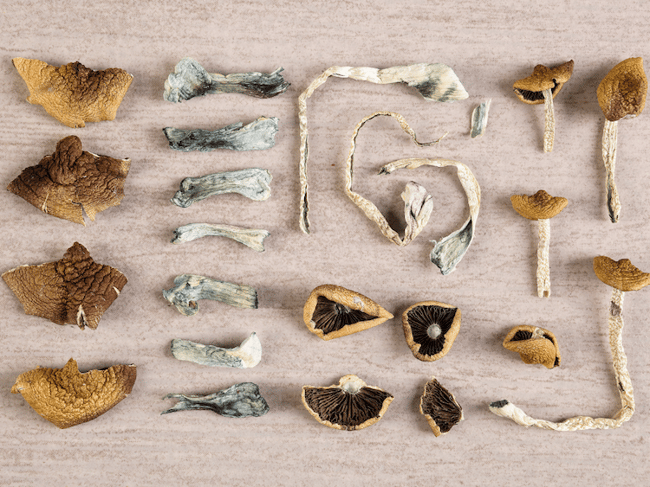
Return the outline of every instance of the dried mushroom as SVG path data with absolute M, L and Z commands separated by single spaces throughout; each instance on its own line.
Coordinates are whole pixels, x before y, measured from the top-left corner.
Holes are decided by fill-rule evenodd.
M 130 168 L 130 159 L 116 159 L 83 151 L 80 139 L 75 136 L 68 136 L 58 142 L 54 154 L 43 158 L 38 165 L 28 167 L 8 185 L 8 190 L 24 199 L 40 210 L 50 215 L 84 225 L 83 210 L 93 222 L 96 214 L 110 207 L 118 206 L 124 197 L 124 184 Z
M 523 325 L 512 328 L 503 341 L 503 346 L 507 349 L 518 353 L 525 364 L 541 364 L 550 369 L 560 365 L 561 359 L 557 341 L 553 333 L 545 329 L 527 325 Z
M 602 141 L 602 155 L 607 174 L 607 201 L 608 211 L 611 222 L 616 223 L 619 217 L 621 206 L 615 180 L 615 169 L 617 142 L 618 120 L 627 117 L 636 117 L 644 110 L 648 86 L 647 78 L 643 68 L 643 58 L 628 58 L 617 65 L 604 77 L 597 89 L 597 96 L 599 104 L 606 118 L 604 125 Z
M 539 237 L 538 250 L 537 282 L 538 296 L 541 298 L 546 297 L 550 297 L 551 292 L 550 283 L 550 269 L 549 260 L 550 238 L 550 219 L 560 213 L 568 205 L 568 199 L 561 197 L 553 197 L 543 190 L 540 190 L 532 196 L 524 195 L 512 195 L 511 202 L 515 211 L 525 218 L 538 221 L 538 233 Z
M 96 122 L 115 119 L 117 111 L 133 79 L 132 75 L 119 68 L 112 68 L 101 71 L 93 71 L 77 61 L 58 67 L 52 66 L 40 60 L 20 58 L 14 58 L 13 63 L 29 89 L 30 95 L 27 101 L 32 104 L 39 104 L 52 116 L 62 123 L 73 128 L 85 126 L 85 122 Z
M 257 366 L 261 360 L 262 352 L 261 343 L 255 332 L 253 333 L 237 347 L 229 349 L 203 344 L 181 339 L 173 339 L 171 345 L 171 351 L 173 356 L 178 360 L 187 361 L 209 366 L 217 366 L 241 368 L 251 368 Z
M 109 266 L 95 263 L 88 251 L 83 245 L 76 242 L 67 251 L 61 260 L 34 266 L 25 265 L 5 272 L 2 277 L 23 306 L 26 314 L 40 316 L 60 325 L 76 324 L 83 330 L 86 326 L 96 329 L 103 314 L 118 296 L 127 282 L 126 277 L 116 269 Z
M 425 417 L 435 436 L 438 437 L 449 432 L 451 428 L 464 419 L 462 408 L 451 393 L 439 383 L 435 377 L 431 377 L 433 378 L 425 384 L 423 394 L 420 401 L 420 411 Z
M 324 340 L 328 340 L 348 335 L 371 328 L 390 319 L 394 316 L 372 300 L 361 294 L 336 285 L 321 285 L 313 290 L 307 300 L 303 312 L 303 318 L 306 325 L 309 330 Z
M 198 410 L 203 409 L 212 411 L 220 415 L 231 418 L 258 417 L 264 415 L 269 411 L 269 407 L 266 401 L 260 393 L 258 385 L 251 382 L 245 382 L 236 384 L 222 391 L 204 396 L 195 395 L 173 394 L 167 395 L 162 399 L 175 398 L 180 400 L 173 407 L 162 412 L 161 414 L 166 414 L 179 411 L 190 410 Z
M 488 120 L 488 116 L 491 103 L 491 99 L 489 99 L 479 105 L 473 110 L 471 118 L 471 125 L 470 134 L 471 138 L 475 138 L 483 135 L 485 132 Z
M 351 431 L 365 428 L 379 421 L 383 416 L 394 397 L 389 393 L 377 387 L 369 386 L 356 375 L 346 375 L 340 379 L 339 384 L 325 387 L 302 386 L 302 402 L 311 415 L 320 423 L 332 428 Z
M 222 224 L 194 223 L 182 226 L 174 230 L 174 237 L 170 243 L 178 244 L 187 242 L 207 236 L 219 236 L 229 238 L 238 242 L 258 252 L 265 252 L 264 241 L 270 234 L 268 231 L 260 229 L 248 229 Z
M 12 393 L 19 393 L 39 415 L 63 429 L 95 419 L 115 406 L 130 394 L 136 378 L 136 365 L 115 365 L 108 368 L 80 373 L 76 362 L 72 357 L 62 369 L 44 368 L 40 367 L 24 373 L 17 378 L 11 390 Z
M 416 358 L 423 361 L 434 361 L 443 357 L 451 348 L 460 328 L 461 320 L 461 310 L 451 305 L 434 301 L 427 301 L 415 304 L 408 308 L 402 315 L 402 322 L 406 340 L 409 347 Z

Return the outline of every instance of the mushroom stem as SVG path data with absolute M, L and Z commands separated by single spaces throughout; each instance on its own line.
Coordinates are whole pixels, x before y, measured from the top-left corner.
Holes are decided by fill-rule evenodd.
M 537 257 L 538 255 L 537 278 L 538 297 L 542 298 L 546 297 L 550 297 L 551 293 L 550 286 L 550 268 L 549 259 L 550 237 L 550 219 L 538 219 L 538 231 L 539 239 Z
M 621 208 L 619 197 L 615 182 L 615 168 L 617 144 L 617 131 L 618 122 L 605 119 L 602 142 L 602 155 L 606 170 L 607 176 L 607 203 L 610 220 L 615 224 L 618 220 Z
M 544 144 L 544 152 L 551 152 L 553 148 L 555 128 L 555 122 L 553 100 L 552 89 L 547 89 L 542 92 L 544 97 L 545 111 L 545 121 Z

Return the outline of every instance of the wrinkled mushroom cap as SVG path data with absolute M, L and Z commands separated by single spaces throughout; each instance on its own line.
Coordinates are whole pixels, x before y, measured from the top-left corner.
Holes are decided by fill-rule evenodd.
M 452 346 L 460 328 L 461 320 L 461 310 L 451 305 L 434 301 L 426 301 L 412 305 L 402 314 L 402 322 L 406 340 L 409 347 L 416 358 L 423 361 L 435 361 L 445 356 Z
M 136 379 L 136 365 L 116 365 L 103 370 L 92 370 L 83 374 L 79 372 L 77 363 L 72 357 L 62 369 L 44 368 L 40 367 L 24 373 L 17 378 L 11 390 L 12 393 L 20 393 L 33 409 L 40 415 L 60 428 L 64 429 L 93 419 L 103 414 L 124 399 L 131 391 Z
M 650 274 L 641 271 L 633 265 L 629 259 L 622 259 L 617 261 L 605 256 L 599 256 L 594 258 L 593 265 L 594 271 L 597 277 L 603 282 L 608 285 L 624 292 L 631 291 L 637 291 L 650 284 Z
M 544 98 L 542 93 L 544 90 L 551 89 L 553 99 L 560 92 L 563 86 L 571 77 L 574 65 L 573 59 L 552 69 L 542 65 L 536 65 L 531 76 L 516 81 L 513 86 L 516 96 L 523 102 L 529 104 L 540 104 L 544 103 Z
M 523 362 L 527 364 L 541 364 L 550 369 L 560 365 L 561 358 L 557 341 L 553 333 L 548 330 L 533 326 L 523 325 L 512 328 L 504 340 L 503 345 L 506 349 L 517 352 L 520 356 Z
M 568 205 L 568 199 L 561 197 L 553 197 L 544 190 L 540 190 L 532 196 L 524 195 L 515 195 L 511 196 L 511 202 L 514 209 L 522 216 L 531 220 L 536 220 L 549 219 L 560 213 Z
M 308 298 L 304 307 L 303 318 L 306 325 L 309 330 L 324 340 L 328 340 L 344 336 L 368 329 L 391 319 L 394 316 L 372 300 L 361 294 L 336 285 L 321 285 L 314 289 Z
M 626 59 L 615 66 L 603 79 L 597 89 L 597 96 L 599 104 L 607 120 L 614 122 L 626 116 L 634 117 L 640 114 L 644 109 L 648 86 L 647 79 L 643 67 L 643 59 L 639 57 Z
M 302 402 L 311 415 L 320 423 L 332 428 L 351 431 L 365 428 L 379 421 L 383 416 L 394 397 L 387 392 L 377 387 L 369 386 L 356 375 L 346 375 L 340 379 L 339 384 L 325 387 L 302 386 Z
M 420 401 L 420 411 L 426 418 L 435 436 L 437 437 L 450 431 L 452 427 L 464 419 L 462 409 L 452 394 L 438 382 L 436 378 L 432 376 L 432 379 L 425 384 L 423 394 Z

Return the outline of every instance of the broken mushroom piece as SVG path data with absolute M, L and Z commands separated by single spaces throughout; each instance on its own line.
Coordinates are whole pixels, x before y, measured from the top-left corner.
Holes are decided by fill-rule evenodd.
M 306 325 L 309 330 L 324 340 L 328 340 L 348 335 L 371 328 L 390 319 L 394 316 L 372 300 L 361 294 L 336 285 L 321 285 L 313 290 L 307 300 L 303 312 L 303 318 Z
M 82 143 L 77 136 L 68 136 L 58 142 L 54 154 L 43 158 L 38 165 L 25 168 L 20 175 L 11 182 L 7 188 L 11 192 L 21 197 L 43 212 L 50 215 L 84 225 L 83 210 L 93 222 L 96 214 L 110 207 L 118 206 L 124 197 L 124 185 L 131 163 L 130 159 L 116 159 L 102 155 L 98 155 L 82 150 Z
M 503 346 L 507 349 L 518 353 L 525 364 L 541 364 L 550 369 L 560 365 L 561 359 L 557 341 L 553 333 L 545 329 L 527 325 L 523 325 L 512 328 L 503 341 Z
M 161 415 L 179 411 L 206 409 L 225 417 L 233 418 L 258 417 L 266 414 L 269 410 L 268 404 L 259 391 L 258 385 L 251 382 L 245 382 L 236 384 L 224 390 L 211 394 L 203 396 L 195 395 L 173 394 L 168 394 L 162 399 L 174 398 L 180 400 L 173 407 L 162 412 Z
M 208 236 L 217 236 L 229 238 L 238 242 L 258 252 L 265 252 L 264 241 L 270 234 L 268 231 L 260 229 L 247 229 L 239 227 L 222 224 L 194 223 L 182 226 L 174 230 L 174 237 L 170 242 L 174 244 L 180 244 Z
M 425 384 L 423 394 L 420 401 L 420 411 L 425 417 L 435 436 L 438 437 L 449 432 L 451 428 L 464 419 L 462 408 L 451 393 L 439 383 L 435 377 L 431 377 L 433 378 Z
M 553 101 L 564 85 L 570 78 L 573 72 L 574 62 L 571 60 L 552 69 L 542 65 L 535 66 L 532 75 L 526 78 L 516 81 L 513 86 L 515 94 L 523 102 L 529 104 L 539 104 L 544 103 L 545 111 L 544 152 L 551 152 L 554 144 L 555 123 Z
M 451 305 L 434 301 L 427 301 L 415 304 L 408 308 L 402 315 L 402 322 L 406 340 L 409 347 L 415 357 L 422 361 L 435 361 L 445 356 L 451 348 L 460 328 L 461 320 L 461 310 Z
M 61 260 L 39 265 L 24 265 L 5 272 L 2 277 L 23 306 L 26 314 L 42 317 L 60 325 L 75 324 L 84 330 L 85 326 L 96 329 L 103 314 L 119 295 L 127 281 L 126 277 L 116 269 L 109 266 L 95 263 L 85 247 L 76 242 L 67 251 Z
M 550 297 L 551 293 L 550 282 L 550 269 L 549 260 L 550 238 L 550 219 L 560 213 L 568 205 L 568 199 L 561 197 L 553 197 L 543 190 L 540 190 L 532 196 L 524 195 L 515 195 L 511 196 L 511 203 L 516 212 L 528 219 L 538 221 L 538 233 L 539 237 L 538 248 L 537 282 L 538 298 Z
M 483 135 L 485 132 L 488 120 L 488 116 L 491 103 L 491 99 L 489 99 L 479 105 L 473 110 L 471 118 L 471 127 L 470 134 L 471 138 L 475 138 Z
M 62 429 L 77 425 L 94 419 L 111 409 L 130 394 L 136 378 L 136 365 L 115 365 L 108 368 L 80 373 L 76 362 L 72 357 L 62 369 L 44 368 L 40 367 L 24 373 L 17 378 L 11 390 L 12 393 L 19 393 L 38 414 Z
M 616 65 L 603 79 L 599 85 L 597 91 L 598 102 L 606 118 L 604 126 L 602 142 L 602 155 L 607 175 L 607 201 L 608 211 L 611 222 L 616 223 L 619 217 L 621 206 L 615 180 L 615 167 L 616 159 L 618 120 L 627 117 L 636 117 L 643 111 L 645 104 L 648 87 L 648 83 L 643 67 L 643 59 L 639 57 L 627 59 Z
M 326 387 L 302 386 L 302 402 L 311 415 L 320 423 L 335 429 L 352 431 L 365 428 L 379 421 L 385 413 L 388 407 L 394 398 L 391 394 L 377 387 L 369 386 L 356 375 L 346 375 L 340 379 L 339 384 Z
M 229 349 L 197 343 L 188 340 L 178 339 L 172 340 L 171 347 L 172 354 L 176 359 L 214 367 L 217 366 L 241 368 L 251 368 L 257 366 L 261 360 L 262 352 L 261 342 L 254 332 L 237 347 Z
M 101 71 L 93 71 L 77 61 L 58 67 L 52 66 L 42 61 L 34 59 L 13 58 L 13 64 L 27 85 L 31 95 L 27 99 L 28 103 L 41 105 L 52 116 L 62 123 L 73 128 L 85 126 L 85 122 L 96 122 L 115 119 L 117 111 L 133 79 L 132 75 L 119 68 L 112 68 Z

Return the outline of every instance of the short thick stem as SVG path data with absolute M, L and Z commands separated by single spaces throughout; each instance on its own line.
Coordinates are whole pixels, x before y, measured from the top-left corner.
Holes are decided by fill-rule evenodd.
M 553 97 L 551 89 L 543 90 L 543 94 L 545 103 L 545 120 L 544 143 L 544 152 L 551 152 L 554 144 L 555 122 L 553 101 Z
M 607 205 L 610 219 L 614 224 L 618 221 L 621 208 L 619 197 L 615 182 L 615 168 L 617 144 L 617 121 L 605 120 L 602 142 L 602 155 L 606 171 L 607 183 Z
M 546 297 L 550 297 L 551 293 L 550 284 L 550 268 L 549 259 L 550 237 L 550 219 L 540 219 L 538 222 L 538 231 L 539 235 L 538 250 L 537 254 L 538 258 L 537 267 L 537 284 L 538 296 L 541 298 Z

